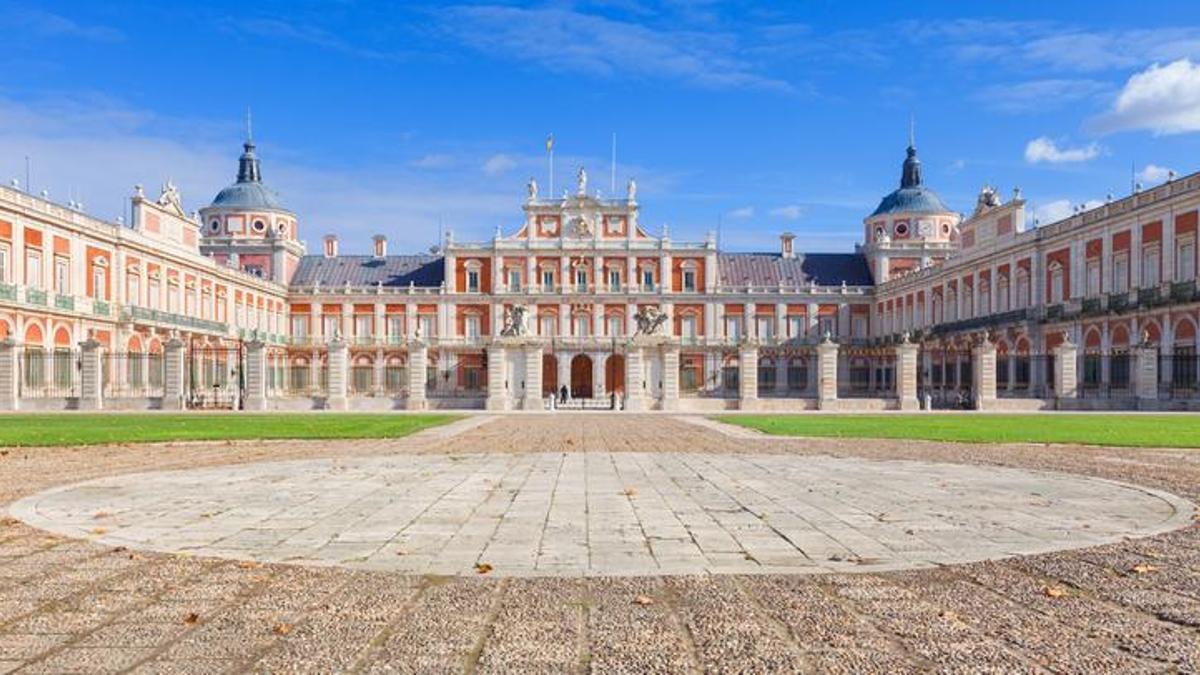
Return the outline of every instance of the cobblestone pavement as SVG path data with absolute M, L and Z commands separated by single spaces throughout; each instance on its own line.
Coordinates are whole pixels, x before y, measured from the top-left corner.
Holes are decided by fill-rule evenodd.
M 1163 534 L 1068 551 L 907 571 L 877 572 L 858 564 L 859 573 L 555 578 L 505 577 L 485 567 L 472 576 L 450 577 L 220 560 L 136 551 L 98 541 L 108 534 L 102 513 L 83 540 L 41 532 L 10 517 L 0 521 L 0 672 L 490 672 L 891 672 L 958 671 L 1200 672 L 1200 530 L 1195 523 Z M 0 449 L 0 505 L 67 483 L 136 472 L 207 467 L 286 459 L 388 457 L 491 453 L 691 453 L 695 461 L 730 462 L 729 455 L 905 460 L 1054 471 L 1120 481 L 1200 501 L 1200 452 L 1051 446 L 981 446 L 913 442 L 750 438 L 666 416 L 527 415 L 463 422 L 456 437 L 443 429 L 393 441 L 161 445 L 136 447 Z

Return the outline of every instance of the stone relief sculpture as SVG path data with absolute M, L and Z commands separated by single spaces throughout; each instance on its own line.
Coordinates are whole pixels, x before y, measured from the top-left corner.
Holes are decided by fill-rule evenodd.
M 639 310 L 634 317 L 637 324 L 636 336 L 644 335 L 649 336 L 658 334 L 669 317 L 656 307 L 647 307 Z
M 528 309 L 525 305 L 517 304 L 505 309 L 504 320 L 504 325 L 500 334 L 505 337 L 516 337 L 523 336 L 528 334 Z

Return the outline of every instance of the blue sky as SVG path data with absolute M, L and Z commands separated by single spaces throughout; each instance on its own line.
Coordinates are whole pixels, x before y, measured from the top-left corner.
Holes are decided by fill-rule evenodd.
M 581 163 L 601 190 L 609 192 L 611 134 L 618 134 L 618 185 L 637 177 L 644 225 L 656 232 L 668 224 L 674 239 L 700 239 L 721 221 L 723 246 L 739 250 L 774 250 L 779 231 L 794 231 L 805 251 L 847 251 L 861 235 L 861 220 L 898 181 L 911 115 L 927 180 L 955 210 L 969 211 L 984 182 L 1008 192 L 1019 184 L 1043 223 L 1069 214 L 1072 206 L 1130 192 L 1132 172 L 1148 185 L 1200 169 L 1200 2 L 1158 2 L 1150 12 L 1133 2 L 1004 3 L 977 9 L 968 3 L 814 2 L 781 4 L 614 0 L 583 2 L 456 4 L 326 2 L 194 3 L 0 2 L 0 74 L 0 178 L 24 178 L 26 154 L 32 157 L 32 188 L 110 219 L 121 213 L 134 183 L 144 183 L 153 194 L 167 177 L 180 186 L 188 208 L 199 208 L 234 177 L 247 106 L 251 107 L 266 180 L 301 217 L 301 235 L 313 247 L 327 231 L 342 234 L 344 251 L 367 251 L 370 235 L 383 231 L 399 251 L 423 250 L 436 240 L 439 223 L 466 240 L 518 225 L 525 182 L 534 175 L 546 189 L 545 136 L 555 134 L 557 188 L 566 186 Z

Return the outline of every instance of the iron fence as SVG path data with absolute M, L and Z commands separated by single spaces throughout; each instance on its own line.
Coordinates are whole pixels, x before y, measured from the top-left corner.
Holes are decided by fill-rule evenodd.
M 40 347 L 26 346 L 18 352 L 18 364 L 20 375 L 18 381 L 20 398 L 71 398 L 78 397 L 80 393 L 80 382 L 81 362 L 78 350 L 64 349 L 46 350 Z
M 188 406 L 192 408 L 215 409 L 240 409 L 242 402 L 242 394 L 244 387 L 244 350 L 240 347 L 225 347 L 204 346 L 191 349 L 186 355 L 185 380 L 185 388 Z
M 162 397 L 165 377 L 165 362 L 161 354 L 131 352 L 127 353 L 109 352 L 101 355 L 101 375 L 103 398 L 112 398 Z

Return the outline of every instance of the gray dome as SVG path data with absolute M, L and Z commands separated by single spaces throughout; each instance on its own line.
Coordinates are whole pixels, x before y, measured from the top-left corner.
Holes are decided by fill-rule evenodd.
M 900 187 L 883 198 L 877 208 L 870 217 L 894 213 L 944 213 L 950 211 L 938 195 L 924 186 L 920 161 L 917 157 L 915 144 L 911 139 L 903 166 Z
M 260 183 L 255 182 L 251 183 L 236 183 L 229 186 L 220 191 L 211 204 L 212 207 L 258 209 L 284 210 L 276 193 Z
M 236 182 L 220 191 L 209 207 L 215 207 L 237 209 L 264 209 L 286 211 L 275 192 L 262 184 L 259 161 L 255 153 L 255 146 L 252 140 L 247 140 L 244 145 L 244 151 L 239 160 L 239 169 Z

